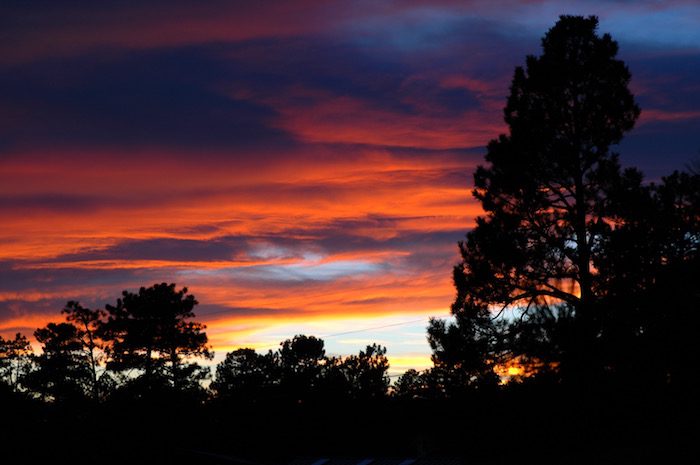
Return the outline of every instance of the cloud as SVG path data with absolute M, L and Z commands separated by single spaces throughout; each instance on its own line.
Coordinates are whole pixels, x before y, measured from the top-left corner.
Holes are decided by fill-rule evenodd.
M 694 34 L 698 8 L 692 0 L 659 1 L 647 0 L 634 2 L 598 0 L 592 2 L 511 0 L 497 3 L 489 1 L 422 0 L 401 2 L 364 0 L 352 2 L 341 1 L 299 0 L 291 2 L 230 2 L 219 0 L 200 2 L 158 0 L 127 4 L 115 0 L 96 3 L 84 0 L 57 2 L 8 0 L 3 3 L 4 37 L 0 55 L 4 63 L 21 63 L 49 56 L 57 57 L 74 56 L 108 50 L 140 50 L 158 48 L 175 48 L 192 45 L 315 36 L 331 37 L 352 36 L 361 41 L 367 37 L 381 33 L 385 44 L 394 48 L 411 50 L 443 47 L 464 28 L 477 29 L 480 25 L 495 25 L 502 36 L 525 34 L 536 39 L 563 11 L 569 14 L 599 14 L 610 28 L 631 40 L 668 46 L 692 46 L 698 43 Z
M 254 2 L 236 3 L 215 0 L 207 3 L 159 0 L 127 5 L 122 2 L 108 0 L 97 5 L 88 1 L 68 1 L 58 5 L 52 1 L 35 2 L 31 5 L 20 1 L 4 2 L 7 39 L 4 43 L 3 55 L 6 62 L 17 63 L 48 56 L 73 56 L 106 49 L 145 49 L 163 47 L 175 47 L 201 43 L 245 40 L 263 37 L 282 37 L 315 30 L 323 26 L 321 14 L 330 10 L 317 1 L 283 2 L 265 5 Z M 342 15 L 345 9 L 339 9 L 334 15 Z
M 0 71 L 0 98 L 4 103 L 0 116 L 4 123 L 3 134 L 5 149 L 16 147 L 27 150 L 36 147 L 124 147 L 159 146 L 184 148 L 209 147 L 231 147 L 248 152 L 280 147 L 293 148 L 293 138 L 268 124 L 276 116 L 274 111 L 255 102 L 238 100 L 221 95 L 215 88 L 219 80 L 237 71 L 206 55 L 208 51 L 184 49 L 101 57 L 90 56 L 67 60 L 49 60 Z

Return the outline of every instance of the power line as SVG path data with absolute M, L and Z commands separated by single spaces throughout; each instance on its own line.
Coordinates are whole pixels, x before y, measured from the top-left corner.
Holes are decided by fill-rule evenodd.
M 381 329 L 406 325 L 420 322 L 425 321 L 428 317 L 423 317 L 423 318 L 377 326 L 364 328 L 360 329 L 341 332 L 318 336 L 318 337 L 326 339 L 349 334 L 353 334 Z M 216 314 L 228 313 L 231 310 L 222 310 L 218 311 L 207 312 L 206 314 L 202 314 L 203 317 Z
M 399 326 L 425 321 L 427 317 L 419 319 L 384 325 L 354 330 L 330 334 L 323 336 L 319 336 L 322 338 L 330 338 L 344 335 L 357 333 L 369 331 L 386 328 Z
M 319 336 L 318 337 L 322 339 L 327 339 L 350 334 L 353 334 L 382 329 L 401 326 L 425 321 L 430 317 L 423 317 L 423 318 L 411 320 L 395 323 L 376 326 L 353 330 Z M 266 346 L 256 348 L 256 350 L 265 350 L 274 348 L 279 346 L 279 344 L 272 345 Z

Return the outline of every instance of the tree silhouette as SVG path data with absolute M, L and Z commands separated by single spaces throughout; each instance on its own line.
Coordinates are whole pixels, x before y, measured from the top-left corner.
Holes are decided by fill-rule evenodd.
M 101 327 L 101 335 L 109 344 L 106 349 L 108 356 L 107 368 L 124 373 L 135 369 L 140 375 L 140 382 L 154 386 L 165 383 L 177 390 L 200 389 L 199 382 L 207 376 L 209 370 L 190 360 L 197 357 L 208 359 L 213 357 L 207 345 L 208 341 L 204 325 L 190 320 L 195 316 L 193 310 L 197 303 L 193 295 L 187 293 L 187 287 L 177 291 L 174 284 L 161 283 L 147 288 L 141 287 L 137 294 L 125 290 L 115 305 L 107 305 L 108 319 Z
M 394 386 L 394 395 L 400 398 L 411 399 L 420 397 L 424 395 L 424 390 L 425 390 L 423 377 L 421 373 L 414 369 L 409 369 L 398 378 Z
M 81 341 L 88 363 L 88 367 L 90 374 L 90 390 L 93 401 L 100 400 L 102 392 L 102 387 L 112 383 L 106 382 L 109 378 L 105 371 L 100 367 L 104 357 L 105 345 L 100 336 L 102 323 L 104 322 L 105 312 L 101 310 L 93 310 L 82 306 L 76 301 L 69 301 L 61 312 L 66 315 L 66 320 L 76 326 L 78 335 Z
M 283 341 L 279 350 L 280 370 L 280 390 L 295 401 L 305 401 L 317 395 L 322 386 L 324 370 L 327 360 L 324 347 L 324 341 L 313 336 L 297 335 L 290 339 Z
M 423 380 L 433 396 L 441 394 L 449 396 L 462 394 L 474 388 L 488 388 L 497 385 L 498 378 L 494 371 L 494 366 L 498 360 L 494 349 L 497 345 L 496 335 L 499 324 L 493 321 L 487 309 L 483 308 L 472 312 L 456 312 L 454 324 L 447 324 L 444 320 L 431 319 L 428 329 L 428 341 L 433 352 L 431 357 L 434 367 L 424 374 Z
M 88 395 L 91 384 L 90 364 L 86 354 L 83 349 L 82 335 L 77 327 L 69 323 L 49 323 L 43 328 L 37 329 L 34 333 L 35 338 L 42 346 L 42 353 L 36 357 L 34 369 L 26 377 L 26 385 L 34 392 L 40 395 L 42 399 L 58 401 L 79 401 Z
M 350 399 L 361 400 L 378 399 L 387 396 L 389 381 L 387 371 L 389 366 L 385 348 L 376 344 L 369 345 L 357 355 L 342 357 L 328 357 L 325 352 L 323 340 L 313 336 L 297 335 L 282 342 L 278 351 L 262 355 L 249 348 L 239 349 L 226 355 L 226 359 L 217 365 L 215 379 L 210 387 L 218 398 L 246 403 L 254 403 L 273 399 L 295 404 L 309 402 L 337 402 Z
M 345 394 L 351 398 L 363 400 L 370 399 L 377 399 L 386 396 L 389 385 L 389 379 L 387 373 L 389 365 L 386 355 L 386 348 L 376 344 L 366 346 L 366 350 L 361 350 L 358 355 L 353 355 L 337 360 L 329 366 L 330 371 L 334 370 L 340 375 L 345 388 Z
M 262 355 L 249 348 L 242 348 L 227 354 L 225 359 L 217 365 L 215 380 L 211 383 L 211 388 L 219 399 L 233 399 L 241 401 L 254 403 L 261 399 L 265 399 L 279 382 L 279 359 L 275 353 L 270 351 L 266 354 Z
M 7 384 L 13 391 L 18 391 L 23 377 L 28 373 L 30 358 L 32 351 L 30 343 L 24 335 L 16 333 L 13 339 L 5 339 L 0 335 L 0 382 Z
M 595 264 L 605 282 L 607 293 L 601 303 L 604 319 L 602 336 L 604 364 L 615 367 L 620 381 L 631 382 L 642 380 L 648 386 L 655 385 L 692 386 L 692 377 L 687 368 L 700 353 L 693 341 L 696 329 L 700 323 L 700 292 L 696 284 L 700 271 L 700 174 L 691 172 L 676 172 L 662 179 L 660 184 L 653 184 L 626 192 L 622 206 L 623 219 L 608 238 L 606 245 L 607 254 L 599 258 Z
M 593 264 L 604 251 L 603 245 L 611 231 L 610 222 L 614 213 L 607 197 L 623 185 L 638 182 L 641 178 L 635 170 L 621 171 L 617 156 L 609 151 L 634 124 L 640 112 L 628 87 L 630 74 L 624 63 L 616 58 L 618 47 L 608 34 L 597 35 L 597 17 L 562 16 L 542 39 L 542 56 L 527 56 L 526 68 L 516 67 L 504 116 L 510 132 L 489 143 L 486 158 L 488 165 L 479 167 L 474 174 L 474 195 L 481 203 L 486 216 L 477 218 L 476 226 L 460 244 L 462 262 L 453 269 L 457 296 L 451 309 L 457 320 L 452 324 L 432 323 L 429 332 L 437 361 L 455 356 L 471 373 L 470 379 L 484 373 L 481 367 L 498 363 L 503 356 L 513 357 L 504 341 L 507 336 L 504 324 L 495 325 L 492 311 L 512 311 L 512 321 L 524 322 L 554 305 L 574 318 L 573 349 L 578 354 L 573 357 L 581 370 L 587 364 L 595 329 L 595 303 L 601 294 Z M 551 312 L 556 318 L 559 309 Z

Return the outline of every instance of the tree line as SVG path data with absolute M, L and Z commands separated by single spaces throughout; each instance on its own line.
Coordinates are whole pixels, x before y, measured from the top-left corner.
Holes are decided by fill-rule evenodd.
M 17 333 L 14 338 L 0 338 L 0 379 L 6 388 L 16 393 L 52 402 L 102 402 L 113 396 L 140 397 L 158 395 L 168 392 L 187 396 L 201 401 L 213 397 L 233 402 L 250 403 L 287 400 L 294 403 L 311 401 L 320 397 L 359 399 L 379 398 L 387 395 L 389 384 L 386 348 L 376 344 L 369 345 L 357 355 L 342 357 L 326 355 L 323 340 L 312 336 L 298 335 L 281 343 L 279 350 L 261 354 L 247 347 L 230 352 L 216 367 L 213 382 L 209 368 L 200 363 L 213 358 L 204 325 L 195 321 L 194 307 L 199 303 L 187 288 L 177 289 L 175 284 L 162 283 L 140 288 L 136 294 L 125 290 L 114 305 L 106 305 L 105 310 L 87 308 L 74 301 L 69 301 L 61 312 L 65 315 L 65 322 L 50 323 L 34 332 L 35 339 L 41 346 L 41 354 L 35 355 L 26 336 Z

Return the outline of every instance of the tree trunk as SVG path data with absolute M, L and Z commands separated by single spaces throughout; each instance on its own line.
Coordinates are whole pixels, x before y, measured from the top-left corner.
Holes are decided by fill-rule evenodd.
M 576 306 L 575 319 L 576 323 L 575 336 L 575 372 L 576 382 L 585 393 L 591 384 L 593 351 L 593 302 L 592 283 L 590 265 L 591 255 L 587 224 L 587 203 L 584 189 L 583 174 L 580 170 L 575 179 L 576 191 L 576 215 L 574 219 L 578 258 L 576 265 L 578 270 L 578 278 L 580 290 L 580 300 Z
M 95 349 L 95 345 L 93 336 L 92 332 L 89 327 L 89 322 L 84 322 L 85 326 L 86 334 L 88 335 L 89 345 L 88 347 L 91 366 L 92 386 L 92 395 L 95 402 L 99 402 L 99 392 L 97 372 L 97 365 L 94 353 Z
M 145 376 L 147 381 L 149 382 L 151 381 L 152 373 L 152 348 L 149 346 L 146 351 L 145 372 L 144 376 Z
M 172 348 L 170 356 L 171 360 L 171 366 L 173 382 L 173 386 L 177 392 L 180 386 L 178 373 L 179 361 L 177 354 L 176 348 Z

